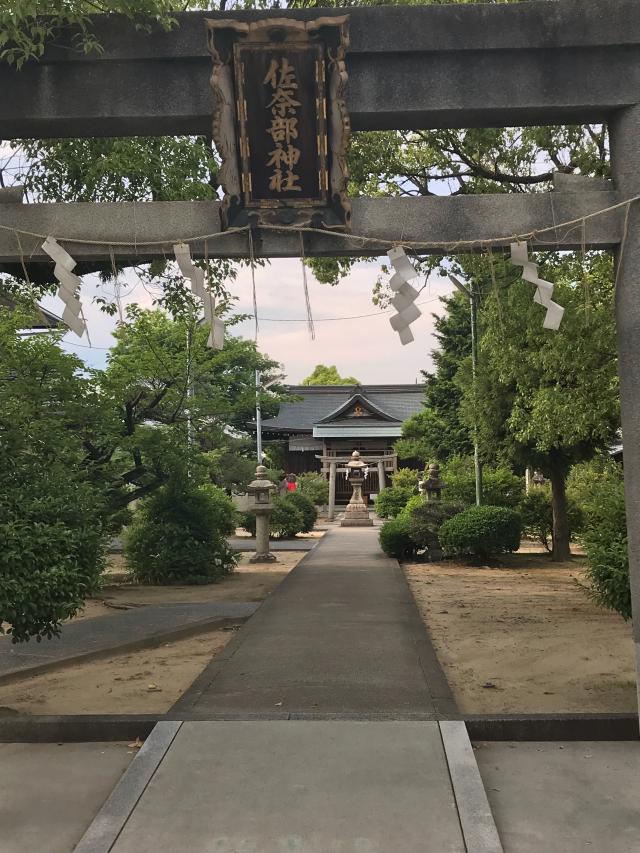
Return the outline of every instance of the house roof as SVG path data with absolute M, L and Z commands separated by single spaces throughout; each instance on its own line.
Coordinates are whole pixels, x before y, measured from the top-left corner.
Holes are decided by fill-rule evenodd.
M 35 330 L 42 329 L 59 328 L 65 325 L 61 318 L 46 309 L 42 305 L 36 304 L 36 312 L 38 316 L 29 327 Z M 0 306 L 7 308 L 13 312 L 16 308 L 16 303 L 13 298 L 5 294 L 0 294 Z
M 424 385 L 407 385 L 323 386 L 287 386 L 288 393 L 300 399 L 282 403 L 277 417 L 263 421 L 263 430 L 267 432 L 298 433 L 313 432 L 316 424 L 328 426 L 332 423 L 345 423 L 345 417 L 358 403 L 367 409 L 372 417 L 362 418 L 362 425 L 385 427 L 398 426 L 405 420 L 422 409 Z M 356 429 L 360 419 L 348 418 L 348 423 Z

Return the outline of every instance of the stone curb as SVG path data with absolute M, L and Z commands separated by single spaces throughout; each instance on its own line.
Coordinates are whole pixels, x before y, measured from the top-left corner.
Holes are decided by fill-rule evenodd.
M 365 722 L 434 720 L 434 714 L 345 714 L 297 713 L 282 711 L 269 712 L 209 714 L 205 715 L 178 713 L 139 715 L 50 715 L 0 717 L 0 743 L 58 743 L 131 741 L 138 737 L 144 740 L 158 721 L 211 720 L 241 721 L 272 720 L 361 721 Z M 557 714 L 515 715 L 460 715 L 456 717 L 438 716 L 439 722 L 455 719 L 464 721 L 471 741 L 637 741 L 639 737 L 637 714 Z
M 254 613 L 246 616 L 226 617 L 213 617 L 130 642 L 112 645 L 107 648 L 97 649 L 70 656 L 66 658 L 38 664 L 18 671 L 0 676 L 0 686 L 17 682 L 41 674 L 63 669 L 69 666 L 94 660 L 107 658 L 115 655 L 154 647 L 167 641 L 184 639 L 212 629 L 228 627 L 244 624 Z

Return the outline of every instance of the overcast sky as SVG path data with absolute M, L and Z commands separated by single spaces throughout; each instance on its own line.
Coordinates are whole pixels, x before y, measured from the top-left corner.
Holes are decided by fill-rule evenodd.
M 318 363 L 335 364 L 341 375 L 352 375 L 364 383 L 413 383 L 421 380 L 420 371 L 431 366 L 430 352 L 434 346 L 432 312 L 442 310 L 437 297 L 452 291 L 445 278 L 432 276 L 418 299 L 423 314 L 412 326 L 416 342 L 403 347 L 389 324 L 390 311 L 385 313 L 372 304 L 371 292 L 380 271 L 380 261 L 358 264 L 337 287 L 321 284 L 307 271 L 312 311 L 315 324 L 315 341 L 311 339 L 307 328 L 301 264 L 298 259 L 278 259 L 255 271 L 259 322 L 258 345 L 262 351 L 283 364 L 288 381 L 293 384 L 301 382 Z M 101 285 L 96 276 L 85 276 L 83 280 L 82 300 L 89 327 L 92 350 L 86 336 L 79 340 L 71 331 L 64 338 L 65 348 L 77 354 L 91 366 L 103 366 L 117 320 L 103 313 L 92 301 L 96 294 L 109 296 L 114 293 L 112 284 Z M 152 295 L 145 290 L 132 270 L 122 276 L 123 303 L 136 302 L 146 307 L 152 307 Z M 228 285 L 238 301 L 239 312 L 253 313 L 250 271 L 242 267 L 235 282 Z M 233 328 L 233 333 L 249 338 L 254 337 L 254 324 L 251 320 Z M 52 311 L 61 315 L 64 306 L 55 296 L 42 302 Z M 323 318 L 350 317 L 363 314 L 374 315 L 361 319 L 324 321 Z M 425 281 L 418 278 L 414 283 L 420 288 Z

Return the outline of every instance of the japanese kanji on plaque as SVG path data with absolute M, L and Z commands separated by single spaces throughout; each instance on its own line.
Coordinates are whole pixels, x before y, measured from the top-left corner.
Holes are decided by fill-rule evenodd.
M 225 194 L 222 211 L 224 227 L 263 223 L 349 230 L 350 210 L 346 195 L 347 173 L 345 159 L 350 127 L 343 94 L 347 77 L 343 54 L 347 41 L 346 18 L 338 17 L 304 21 L 277 18 L 253 23 L 209 19 L 209 44 L 215 63 L 211 83 L 215 95 L 214 139 L 222 160 L 220 178 Z

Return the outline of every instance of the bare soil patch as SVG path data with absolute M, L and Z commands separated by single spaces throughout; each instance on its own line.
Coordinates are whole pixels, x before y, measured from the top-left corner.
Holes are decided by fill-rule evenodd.
M 405 575 L 462 713 L 636 712 L 637 708 L 634 655 L 631 626 L 615 613 L 598 608 L 577 584 L 584 583 L 584 567 L 578 557 L 568 564 L 559 564 L 529 548 L 505 559 L 505 567 L 477 567 L 451 561 L 429 564 L 416 563 L 404 565 Z
M 260 602 L 271 593 L 304 556 L 304 552 L 287 551 L 277 553 L 277 563 L 250 564 L 251 552 L 242 553 L 239 564 L 234 572 L 219 583 L 195 586 L 179 585 L 162 586 L 140 585 L 121 581 L 126 572 L 126 565 L 121 555 L 110 555 L 105 579 L 106 585 L 98 596 L 85 602 L 84 610 L 73 618 L 82 619 L 114 613 L 116 609 L 169 603 L 242 602 Z M 109 571 L 120 580 L 109 583 Z
M 0 715 L 10 713 L 33 714 L 82 714 L 165 713 L 176 702 L 210 661 L 223 650 L 237 629 L 209 630 L 189 638 L 163 643 L 156 647 L 127 653 L 115 654 L 111 657 L 70 665 L 62 669 L 25 678 L 0 687 Z M 104 588 L 99 599 L 88 600 L 83 611 L 75 619 L 89 619 L 107 614 L 113 616 L 118 610 L 165 603 L 238 602 L 261 601 L 269 595 L 304 556 L 304 552 L 278 552 L 276 563 L 252 564 L 248 562 L 252 554 L 244 553 L 235 572 L 217 584 L 197 586 L 149 586 L 121 583 Z M 122 569 L 122 559 L 115 555 L 115 568 Z
M 31 677 L 0 687 L 0 714 L 9 710 L 23 714 L 111 714 L 166 713 L 186 690 L 209 662 L 213 658 L 222 651 L 234 634 L 234 630 L 214 630 L 187 639 L 166 643 L 158 647 L 68 666 L 64 669 Z

